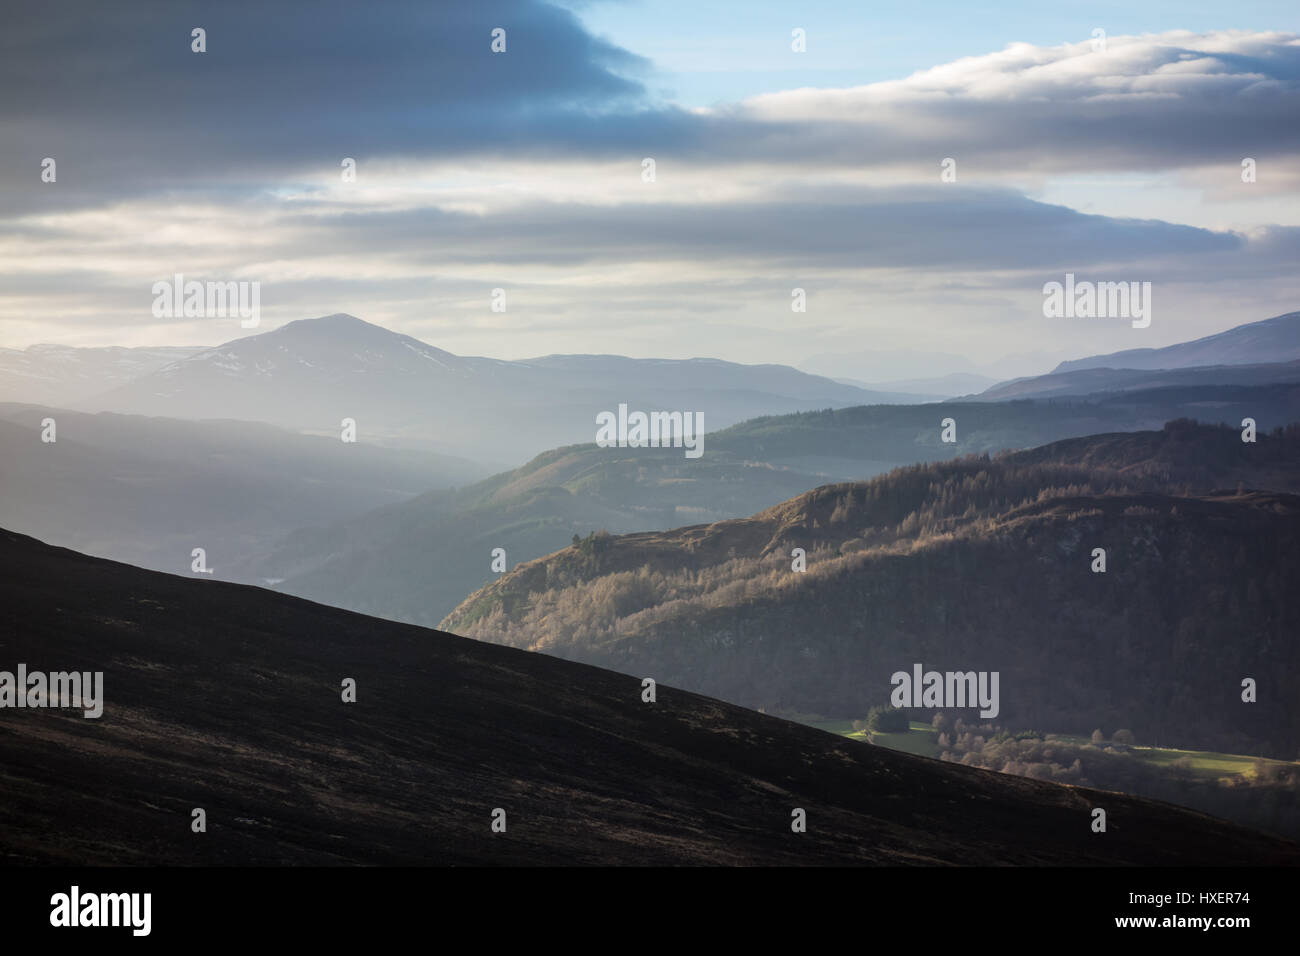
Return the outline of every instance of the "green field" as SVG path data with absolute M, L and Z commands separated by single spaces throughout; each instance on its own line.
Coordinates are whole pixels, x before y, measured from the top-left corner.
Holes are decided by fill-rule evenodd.
M 928 723 L 910 722 L 909 732 L 885 733 L 871 733 L 871 742 L 877 745 L 921 756 L 937 758 L 939 754 L 937 739 L 938 734 Z
M 806 722 L 810 725 L 822 730 L 865 742 L 869 735 L 871 743 L 891 749 L 928 757 L 938 757 L 937 733 L 928 723 L 912 721 L 908 732 L 884 733 L 871 733 L 854 731 L 853 722 L 848 720 L 819 720 Z
M 1176 761 L 1184 757 L 1189 758 L 1191 770 L 1203 776 L 1215 778 L 1242 774 L 1253 775 L 1257 758 L 1253 757 L 1212 752 L 1203 752 L 1158 748 L 1135 747 L 1134 752 L 1141 760 L 1160 765 L 1171 765 Z M 1286 761 L 1264 760 L 1265 765 L 1286 765 Z
M 808 725 L 827 732 L 845 736 L 862 737 L 853 728 L 853 720 L 829 720 L 811 719 L 803 720 L 793 717 L 788 718 L 799 723 L 804 723 Z
M 1160 766 L 1169 766 L 1186 757 L 1187 762 L 1184 766 L 1197 775 L 1208 779 L 1239 775 L 1254 776 L 1256 763 L 1261 759 L 1253 756 L 1213 752 L 1151 747 L 1138 745 L 1130 749 L 1134 757 L 1148 763 Z M 1091 738 L 1060 734 L 1046 734 L 1047 739 L 1076 744 L 1088 744 Z M 1264 758 L 1263 762 L 1270 766 L 1293 766 L 1289 762 Z
M 1167 768 L 1186 757 L 1185 767 L 1196 775 L 1211 779 L 1242 775 L 1253 776 L 1258 758 L 1245 755 L 1138 746 L 1133 746 L 1128 750 L 1136 759 Z M 871 733 L 855 731 L 851 720 L 810 720 L 801 721 L 822 730 L 865 742 L 870 735 L 870 743 L 925 757 L 938 757 L 937 734 L 928 723 L 912 721 L 908 733 Z M 1047 734 L 1045 739 L 1080 745 L 1090 744 L 1090 737 L 1059 734 Z M 1288 762 L 1265 759 L 1264 764 L 1282 766 L 1294 766 Z

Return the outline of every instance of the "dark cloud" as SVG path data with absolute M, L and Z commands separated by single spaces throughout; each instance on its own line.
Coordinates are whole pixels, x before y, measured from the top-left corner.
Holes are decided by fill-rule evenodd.
M 88 317 L 95 309 L 136 311 L 160 264 L 250 278 L 261 269 L 294 277 L 275 284 L 279 303 L 334 298 L 323 310 L 365 313 L 366 302 L 412 303 L 448 292 L 476 296 L 473 281 L 495 267 L 505 285 L 520 266 L 538 267 L 553 282 L 571 266 L 695 263 L 679 308 L 709 309 L 728 276 L 747 276 L 746 289 L 815 269 L 831 283 L 866 268 L 893 270 L 930 289 L 989 276 L 993 288 L 954 293 L 990 302 L 1000 286 L 1030 291 L 1067 271 L 1186 283 L 1230 283 L 1280 296 L 1293 280 L 1300 230 L 1280 227 L 1241 235 L 1155 221 L 1089 215 L 985 186 L 1062 170 L 1174 170 L 1214 163 L 1234 182 L 1243 155 L 1260 160 L 1261 181 L 1294 161 L 1300 142 L 1300 42 L 1290 35 L 1234 34 L 1113 39 L 1107 56 L 1023 46 L 856 91 L 794 90 L 720 110 L 692 112 L 656 102 L 636 80 L 646 63 L 588 33 L 570 11 L 534 0 L 479 0 L 291 3 L 53 2 L 11 6 L 0 34 L 0 238 L 49 258 L 38 267 L 9 265 L 0 282 L 21 308 L 46 298 Z M 506 189 L 480 215 L 428 205 L 396 211 L 374 208 L 358 193 L 342 207 L 305 184 L 336 176 L 343 156 L 374 158 L 506 160 L 546 172 L 548 162 L 623 160 L 634 196 L 622 202 L 608 179 L 594 181 L 591 201 L 511 201 Z M 727 164 L 743 164 L 746 198 L 685 203 L 673 190 L 676 176 Z M 169 249 L 152 231 L 161 203 L 212 207 L 213 235 Z M 877 167 L 910 168 L 931 187 L 811 186 L 829 166 L 866 173 Z M 16 216 L 121 203 L 119 216 L 15 223 Z M 637 176 L 643 155 L 659 159 L 660 181 L 647 187 Z M 60 163 L 57 186 L 40 183 L 40 160 L 49 155 Z M 259 227 L 256 244 L 233 242 L 241 216 Z M 957 158 L 959 183 L 939 184 L 938 161 Z M 366 278 L 334 278 L 330 258 L 376 267 L 341 271 Z M 659 309 L 668 281 L 634 294 Z M 190 29 L 206 28 L 208 53 L 190 53 Z M 507 54 L 488 49 L 494 27 L 507 29 Z M 388 181 L 407 206 L 427 199 Z
M 1123 219 L 1080 213 L 1062 206 L 1038 202 L 1007 190 L 969 189 L 942 184 L 934 187 L 882 188 L 786 189 L 783 198 L 714 203 L 628 203 L 611 206 L 533 202 L 484 216 L 434 209 L 326 212 L 318 209 L 281 219 L 281 225 L 298 230 L 292 242 L 309 256 L 382 251 L 407 263 L 435 267 L 480 262 L 566 266 L 599 262 L 708 261 L 755 261 L 795 268 L 905 268 L 919 270 L 1066 268 L 1237 251 L 1247 245 L 1243 236 L 1152 220 Z
M 224 230 L 221 240 L 185 248 L 147 239 L 111 257 L 103 273 L 86 268 L 0 274 L 9 295 L 93 295 L 107 306 L 124 285 L 134 297 L 160 276 L 153 274 L 164 261 L 163 275 L 218 270 L 221 275 L 264 279 L 258 263 L 292 263 L 299 279 L 275 282 L 280 294 L 312 297 L 334 287 L 341 300 L 360 303 L 431 296 L 435 289 L 478 296 L 486 283 L 516 286 L 522 270 L 541 269 L 554 276 L 568 270 L 653 265 L 671 282 L 678 266 L 700 265 L 719 274 L 711 283 L 718 290 L 734 275 L 747 275 L 743 286 L 786 287 L 801 275 L 816 273 L 823 288 L 838 274 L 849 280 L 865 269 L 895 270 L 931 287 L 983 275 L 988 289 L 1036 285 L 1069 272 L 1176 282 L 1272 281 L 1291 274 L 1300 248 L 1300 228 L 1272 226 L 1249 236 L 1163 222 L 1083 214 L 1066 207 L 1034 201 L 1011 191 L 937 186 L 896 189 L 853 187 L 791 189 L 782 200 L 705 203 L 595 205 L 531 201 L 483 215 L 429 208 L 388 211 L 339 209 L 326 203 L 302 203 L 269 219 L 256 247 L 240 241 L 238 231 Z M 42 241 L 93 260 L 100 247 L 75 231 L 42 230 Z M 246 200 L 225 210 L 228 224 L 255 212 L 256 201 Z M 375 278 L 339 278 L 333 274 L 339 261 L 350 263 L 349 273 L 373 273 Z
M 1202 164 L 1292 157 L 1300 144 L 1300 42 L 1288 34 L 1229 34 L 1113 38 L 1107 55 L 1023 46 L 961 61 L 899 81 L 846 91 L 791 91 L 719 111 L 689 112 L 655 102 L 633 77 L 647 65 L 638 57 L 589 34 L 570 11 L 535 0 L 324 2 L 54 2 L 13 6 L 0 36 L 0 124 L 0 181 L 13 210 L 178 189 L 238 188 L 336 168 L 342 158 L 496 156 L 529 161 L 654 156 L 696 164 L 769 163 L 807 167 L 901 165 L 930 170 L 942 156 L 954 156 L 966 178 L 1067 170 L 1169 170 Z M 33 189 L 44 156 L 60 161 L 60 195 Z M 207 29 L 208 53 L 190 53 L 190 29 Z M 490 53 L 490 32 L 506 28 L 508 52 Z
M 618 109 L 633 112 L 644 104 L 643 88 L 629 76 L 646 66 L 639 58 L 588 34 L 570 11 L 530 0 L 407 0 L 276 3 L 240 0 L 205 3 L 141 2 L 55 2 L 9 6 L 0 36 L 0 120 L 6 130 L 0 160 L 8 186 L 38 184 L 39 162 L 50 155 L 60 163 L 60 185 L 82 198 L 211 185 L 244 177 L 275 177 L 305 165 L 334 166 L 344 156 L 429 155 L 511 149 L 544 130 Z M 207 53 L 192 53 L 190 34 L 194 26 L 206 29 Z M 491 31 L 506 29 L 507 52 L 491 53 Z

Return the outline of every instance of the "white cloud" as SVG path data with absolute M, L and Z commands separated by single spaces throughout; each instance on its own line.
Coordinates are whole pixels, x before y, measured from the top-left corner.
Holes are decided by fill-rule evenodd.
M 173 273 L 262 280 L 267 325 L 345 310 L 461 351 L 517 357 L 553 351 L 621 351 L 636 354 L 716 354 L 753 361 L 780 361 L 870 334 L 901 348 L 939 337 L 971 350 L 1014 351 L 988 342 L 990 334 L 1022 340 L 1016 349 L 1063 347 L 1038 335 L 1088 336 L 1089 330 L 1045 330 L 1034 311 L 1036 291 L 1051 273 L 1120 268 L 1160 284 L 1166 303 L 1192 317 L 1186 332 L 1197 334 L 1293 308 L 1295 238 L 1300 216 L 1295 196 L 1300 170 L 1300 40 L 1289 34 L 1226 32 L 1110 38 L 1103 54 L 1086 42 L 1051 48 L 1023 44 L 941 65 L 899 80 L 842 90 L 801 89 L 763 96 L 724 109 L 591 115 L 570 131 L 561 124 L 537 141 L 526 126 L 491 147 L 464 135 L 447 151 L 435 135 L 393 144 L 369 134 L 356 184 L 341 185 L 333 145 L 317 161 L 265 151 L 246 169 L 215 137 L 209 157 L 173 166 L 158 186 L 143 145 L 137 179 L 114 179 L 113 195 L 76 191 L 75 164 L 44 194 L 24 180 L 21 207 L 0 222 L 0 340 L 219 342 L 224 332 L 154 321 L 148 314 L 150 283 Z M 814 307 L 804 319 L 788 312 L 789 287 L 806 283 Z M 513 289 L 507 317 L 487 311 L 488 288 Z M 1257 183 L 1241 184 L 1239 159 L 1249 154 L 1261 164 Z M 939 184 L 939 159 L 958 159 L 958 183 Z M 658 182 L 640 182 L 640 158 L 658 158 Z

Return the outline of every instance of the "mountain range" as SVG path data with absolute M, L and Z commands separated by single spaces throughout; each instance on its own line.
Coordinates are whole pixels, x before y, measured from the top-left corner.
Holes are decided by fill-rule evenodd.
M 1053 374 L 1096 368 L 1157 370 L 1162 369 L 1182 369 L 1201 366 L 1240 365 L 1256 365 L 1295 362 L 1300 359 L 1300 310 L 1255 322 L 1243 324 L 1219 333 L 1161 348 L 1133 349 L 1062 362 L 1053 370 Z
M 0 847 L 21 862 L 690 863 L 713 862 L 1273 862 L 1293 860 L 1296 848 L 1182 811 L 1106 793 L 1120 813 L 1111 845 L 1061 834 L 1102 795 L 887 753 L 754 712 L 855 719 L 890 701 L 891 675 L 914 667 L 1001 675 L 1000 724 L 1079 735 L 1122 726 L 1147 743 L 1295 758 L 1300 722 L 1286 696 L 1300 681 L 1295 625 L 1300 618 L 1300 357 L 1288 350 L 1300 312 L 1182 345 L 1065 363 L 1049 375 L 995 384 L 980 395 L 918 403 L 911 387 L 934 386 L 933 398 L 985 383 L 972 373 L 895 381 L 875 391 L 777 366 L 560 354 L 516 362 L 459 356 L 342 314 L 304 321 L 207 349 L 0 350 L 0 391 L 31 402 L 0 404 L 0 581 L 15 624 L 0 643 L 11 660 L 104 670 L 110 689 L 105 724 L 51 712 L 0 729 Z M 594 414 L 618 406 L 705 412 L 705 455 L 687 459 L 680 448 L 597 447 Z M 791 844 L 790 801 L 834 828 Z M 194 842 L 187 815 L 195 805 L 212 810 L 212 840 Z M 489 813 L 509 804 L 511 840 L 489 831 Z M 166 572 L 168 576 L 50 547 L 22 535 Z M 345 676 L 364 689 L 355 705 L 338 699 Z M 81 773 L 97 781 L 92 797 L 64 784 Z M 204 547 L 212 574 L 190 571 L 194 547 Z M 659 682 L 657 703 L 640 700 L 642 678 Z M 343 419 L 355 419 L 360 441 L 340 441 Z M 1242 442 L 1242 419 L 1256 420 L 1258 441 Z M 1258 700 L 1242 701 L 1243 679 L 1258 681 Z
M 829 407 L 912 400 L 913 396 L 864 390 L 777 365 L 744 365 L 713 359 L 638 359 L 601 355 L 556 355 L 521 361 L 459 356 L 347 314 L 298 321 L 197 352 L 75 403 L 79 409 L 158 416 L 235 419 L 264 422 L 311 433 L 337 433 L 344 418 L 355 420 L 359 435 L 391 443 L 417 444 L 486 462 L 515 464 L 556 446 L 595 439 L 597 413 L 625 404 L 630 407 L 701 412 L 708 431 L 759 415 Z
M 672 448 L 600 448 L 591 443 L 546 452 L 520 468 L 459 489 L 438 491 L 367 513 L 334 520 L 291 533 L 240 579 L 267 583 L 303 597 L 411 623 L 434 626 L 467 595 L 493 578 L 492 551 L 501 548 L 509 568 L 567 546 L 574 535 L 655 531 L 743 517 L 829 482 L 870 478 L 908 464 L 1041 445 L 1052 441 L 1128 429 L 1159 429 L 1168 421 L 1189 416 L 1232 423 L 1252 414 L 1262 429 L 1300 420 L 1300 384 L 1260 388 L 1198 388 L 1145 390 L 1100 399 L 860 407 L 754 419 L 709 435 L 706 455 L 693 461 Z M 950 415 L 956 422 L 956 442 L 943 443 L 941 422 Z
M 34 405 L 0 406 L 1 522 L 54 543 L 160 570 L 185 571 L 194 547 L 204 547 L 215 575 L 225 580 L 267 584 L 310 599 L 423 625 L 436 625 L 469 594 L 493 579 L 496 548 L 509 569 L 567 546 L 575 535 L 657 531 L 751 515 L 823 484 L 872 478 L 897 467 L 1122 430 L 1156 429 L 1183 416 L 1234 425 L 1251 416 L 1263 430 L 1300 419 L 1296 362 L 1155 371 L 1086 369 L 1003 386 L 983 397 L 916 405 L 875 404 L 751 418 L 724 429 L 708 417 L 704 457 L 688 460 L 677 449 L 596 447 L 592 409 L 645 387 L 646 408 L 704 404 L 731 410 L 787 404 L 829 404 L 873 394 L 778 366 L 745 366 L 710 360 L 636 360 L 615 356 L 553 356 L 515 363 L 455 356 L 347 315 L 302 321 L 207 350 L 91 350 L 101 365 L 113 356 L 142 374 L 99 395 L 100 404 L 162 409 L 167 417 L 85 412 Z M 533 444 L 576 433 L 583 443 L 545 450 L 512 471 L 480 463 L 507 460 Z M 286 425 L 186 417 L 218 413 L 284 420 Z M 40 443 L 40 423 L 47 417 L 59 421 L 59 443 Z M 340 423 L 355 417 L 359 442 L 340 442 Z M 443 447 L 469 448 L 476 461 L 438 453 Z M 943 442 L 941 422 L 953 419 L 956 441 Z M 1285 326 L 1273 319 L 1241 328 Z M 95 376 L 88 372 L 76 380 L 83 390 Z

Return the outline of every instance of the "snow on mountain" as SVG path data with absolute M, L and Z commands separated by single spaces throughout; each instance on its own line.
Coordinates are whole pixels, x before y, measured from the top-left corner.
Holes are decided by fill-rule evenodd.
M 35 404 L 70 405 L 84 398 L 124 384 L 200 353 L 203 347 L 76 347 L 48 344 L 39 344 L 23 349 L 0 348 L 0 401 L 14 401 Z

